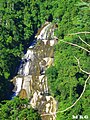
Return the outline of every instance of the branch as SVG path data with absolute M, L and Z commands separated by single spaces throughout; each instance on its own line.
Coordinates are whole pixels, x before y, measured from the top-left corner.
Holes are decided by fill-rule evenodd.
M 75 106 L 78 101 L 80 100 L 84 93 L 86 89 L 86 85 L 90 77 L 90 73 L 88 72 L 87 72 L 80 67 L 80 64 L 79 59 L 78 59 L 75 57 L 78 63 L 78 65 L 81 71 L 87 74 L 88 76 L 88 77 L 85 81 L 84 87 L 82 92 L 78 99 L 69 107 L 64 110 L 55 112 L 54 113 L 50 113 L 42 114 L 41 116 L 54 115 L 56 115 L 56 113 L 62 113 L 70 109 Z M 70 43 L 72 42 L 67 42 L 63 40 L 59 40 L 65 43 L 69 44 L 82 49 L 90 53 L 90 51 L 83 47 L 76 44 Z M 77 32 L 79 33 L 68 34 L 71 35 L 80 34 L 85 33 L 86 35 L 86 33 L 90 34 L 90 32 Z M 84 43 L 89 46 L 90 46 L 89 44 L 87 44 L 79 35 L 79 39 Z
M 74 104 L 64 110 L 55 112 L 56 113 L 53 113 L 49 114 L 51 113 L 45 114 L 40 115 L 42 116 L 51 115 L 55 115 L 57 113 L 62 113 L 70 109 L 76 105 L 76 104 L 81 98 L 85 91 L 86 87 L 86 85 L 90 77 L 90 74 L 87 79 L 85 81 L 84 87 L 82 92 L 80 96 L 74 103 Z
M 89 80 L 90 76 L 90 75 L 89 75 L 85 82 L 83 90 L 80 96 L 74 103 L 74 104 L 64 110 L 60 111 L 58 111 L 55 113 L 64 112 L 70 109 L 75 106 L 75 105 L 81 98 L 85 91 L 87 82 Z
M 86 85 L 90 77 L 90 73 L 88 72 L 87 72 L 80 67 L 80 64 L 79 59 L 78 59 L 75 57 L 78 63 L 78 65 L 81 71 L 89 75 L 87 79 L 85 81 L 84 87 L 82 92 L 80 96 L 73 104 L 74 105 L 72 105 L 64 110 L 55 112 L 54 113 L 42 114 L 41 116 L 54 115 L 56 115 L 56 113 L 62 113 L 70 109 L 75 106 L 78 101 L 80 100 L 84 93 L 86 89 Z
M 75 57 L 78 63 L 78 65 L 81 71 L 89 75 L 90 75 L 90 72 L 88 72 L 84 70 L 80 67 L 80 63 L 79 59 L 78 59 Z
M 84 31 L 86 32 L 80 32 L 68 34 L 68 35 L 72 35 L 83 34 L 90 34 L 90 32 Z
M 90 45 L 86 42 L 79 36 L 79 39 L 88 46 L 90 47 Z
M 72 42 L 67 42 L 63 40 L 60 40 L 60 41 L 74 46 L 82 49 L 90 53 L 90 51 L 83 47 L 76 44 L 70 43 Z

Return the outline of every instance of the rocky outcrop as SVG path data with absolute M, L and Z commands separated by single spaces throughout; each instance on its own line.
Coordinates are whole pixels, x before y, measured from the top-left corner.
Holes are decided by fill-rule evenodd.
M 27 52 L 22 59 L 22 63 L 20 66 L 18 73 L 18 75 L 12 80 L 15 86 L 14 92 L 15 90 L 16 95 L 20 95 L 18 96 L 23 99 L 28 98 L 30 101 L 31 106 L 36 109 L 38 109 L 38 111 L 42 116 L 42 120 L 55 120 L 56 116 L 56 115 L 52 113 L 55 113 L 56 111 L 56 104 L 57 104 L 55 100 L 52 96 L 49 96 L 48 87 L 47 78 L 45 75 L 45 70 L 52 65 L 53 65 L 54 57 L 54 52 L 53 47 L 57 42 L 57 40 L 55 36 L 54 38 L 54 33 L 55 25 L 50 24 L 52 23 L 48 23 L 41 29 L 41 33 L 40 30 L 37 36 L 37 42 L 35 46 L 30 46 L 27 51 Z M 51 114 L 49 115 L 42 115 L 44 114 Z

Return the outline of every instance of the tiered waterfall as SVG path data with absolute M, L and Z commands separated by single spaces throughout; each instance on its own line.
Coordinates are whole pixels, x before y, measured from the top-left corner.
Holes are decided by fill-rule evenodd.
M 22 59 L 22 63 L 20 66 L 17 76 L 14 77 L 13 80 L 12 80 L 15 86 L 15 88 L 14 89 L 16 97 L 18 95 L 21 99 L 28 98 L 30 101 L 30 103 L 33 108 L 38 109 L 38 111 L 41 115 L 42 116 L 42 120 L 55 120 L 56 118 L 56 114 L 53 114 L 56 112 L 57 104 L 56 100 L 51 96 L 49 95 L 47 78 L 45 74 L 45 70 L 52 65 L 53 65 L 54 57 L 54 51 L 53 46 L 57 43 L 57 39 L 54 35 L 54 30 L 55 30 L 57 26 L 54 24 L 47 22 L 38 30 L 38 32 L 36 36 L 35 35 L 36 39 L 28 49 L 26 54 L 24 55 Z M 48 115 L 43 115 L 46 114 Z

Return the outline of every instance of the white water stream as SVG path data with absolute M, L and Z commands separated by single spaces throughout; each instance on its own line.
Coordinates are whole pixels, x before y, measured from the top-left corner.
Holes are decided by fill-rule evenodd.
M 34 41 L 27 51 L 25 55 L 23 56 L 22 60 L 22 64 L 21 64 L 19 69 L 18 74 L 13 80 L 16 88 L 15 95 L 20 95 L 20 98 L 25 98 L 31 99 L 30 103 L 33 108 L 37 108 L 40 113 L 40 114 L 47 113 L 51 113 L 51 114 L 56 112 L 56 104 L 57 104 L 54 98 L 53 97 L 48 95 L 48 90 L 47 77 L 45 76 L 45 72 L 46 68 L 50 67 L 51 66 L 53 62 L 53 58 L 49 56 L 53 56 L 53 54 L 52 49 L 53 45 L 57 42 L 54 35 L 54 30 L 55 28 L 53 24 L 52 23 L 48 23 L 45 27 L 42 27 L 42 28 L 39 35 L 35 36 L 37 37 L 36 42 L 34 39 Z M 47 120 L 54 120 L 55 120 L 55 116 L 51 115 L 50 119 L 47 116 Z M 39 40 L 40 42 L 39 48 L 37 44 Z M 46 118 L 44 117 L 42 117 L 42 120 L 45 120 Z M 49 47 L 47 44 L 48 40 L 49 42 Z M 49 51 L 51 53 L 52 55 L 49 55 Z M 41 44 L 43 41 L 43 47 Z M 29 97 L 32 95 L 32 98 Z M 25 95 L 24 92 L 21 91 L 25 91 Z M 42 70 L 42 75 L 41 73 Z

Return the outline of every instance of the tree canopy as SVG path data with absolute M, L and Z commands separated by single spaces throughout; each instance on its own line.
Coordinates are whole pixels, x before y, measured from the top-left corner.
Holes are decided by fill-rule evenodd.
M 0 104 L 0 119 L 3 120 L 17 120 L 15 119 L 20 120 L 26 120 L 24 119 L 29 120 L 41 120 L 40 116 L 37 111 L 37 110 L 32 109 L 30 105 L 28 103 L 30 102 L 28 100 L 24 99 L 23 100 L 18 98 L 19 97 L 14 98 L 13 100 L 9 101 L 3 101 L 3 104 Z
M 49 90 L 50 92 L 55 98 L 58 102 L 58 110 L 61 111 L 72 105 L 80 96 L 84 88 L 85 80 L 87 79 L 88 75 L 81 70 L 80 69 L 81 66 L 81 68 L 89 73 L 90 71 L 90 15 L 90 4 L 89 0 L 34 0 L 0 0 L 0 101 L 4 100 L 9 99 L 12 94 L 13 85 L 10 83 L 10 79 L 12 79 L 17 73 L 20 62 L 23 55 L 26 51 L 29 46 L 34 39 L 34 37 L 41 25 L 47 20 L 51 22 L 56 23 L 58 24 L 58 28 L 55 32 L 55 34 L 58 38 L 58 44 L 55 46 L 54 51 L 55 49 L 54 58 L 55 56 L 54 66 L 50 67 L 47 71 L 46 73 L 48 78 L 48 83 L 50 88 Z M 85 91 L 82 97 L 75 106 L 71 109 L 63 113 L 58 113 L 57 116 L 57 120 L 68 120 L 73 119 L 70 117 L 74 114 L 75 115 L 79 114 L 83 115 L 87 115 L 90 117 L 89 99 L 90 93 L 89 89 L 90 89 L 89 81 L 88 80 L 87 85 Z M 17 102 L 15 103 L 12 101 L 8 101 L 5 105 L 1 105 L 1 109 L 0 109 L 2 112 L 0 114 L 3 113 L 4 117 L 0 115 L 0 116 L 2 120 L 7 119 L 13 119 L 12 117 L 18 116 L 17 115 L 17 110 L 20 114 L 19 119 L 23 119 L 23 115 L 28 116 L 28 111 L 30 114 L 34 111 L 30 108 L 29 112 L 26 108 L 21 110 L 21 111 L 17 109 L 15 112 L 14 108 L 16 108 L 15 106 L 12 110 L 12 105 L 17 106 Z M 78 45 L 86 49 L 83 49 L 74 45 Z M 77 59 L 79 59 L 80 64 L 79 68 L 78 64 Z M 6 110 L 9 110 L 9 116 L 7 116 L 7 114 Z M 11 104 L 10 108 L 7 106 Z M 14 116 L 13 116 L 13 112 L 14 112 Z M 35 112 L 35 116 L 37 115 Z M 87 49 L 88 51 L 84 50 Z

